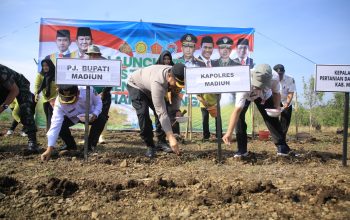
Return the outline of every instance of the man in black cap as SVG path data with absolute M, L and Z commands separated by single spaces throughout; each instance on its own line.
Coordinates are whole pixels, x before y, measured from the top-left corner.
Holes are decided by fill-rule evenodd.
M 56 43 L 58 50 L 58 52 L 52 54 L 45 57 L 45 59 L 51 59 L 51 60 L 55 65 L 56 63 L 56 58 L 71 57 L 71 54 L 69 50 L 69 47 L 71 43 L 70 36 L 70 31 L 68 30 L 57 30 L 56 37 Z
M 196 37 L 192 34 L 184 34 L 181 39 L 183 56 L 179 58 L 181 62 L 183 62 L 184 63 L 186 67 L 204 67 L 206 66 L 204 62 L 194 57 L 195 48 L 197 41 L 197 37 Z
M 84 53 L 87 52 L 89 46 L 92 45 L 92 38 L 91 29 L 88 27 L 79 27 L 77 30 L 76 43 L 78 47 L 78 51 L 73 52 L 72 55 L 73 58 L 79 58 L 88 59 L 88 56 Z
M 130 75 L 127 87 L 132 104 L 136 111 L 138 118 L 140 130 L 140 135 L 147 146 L 147 151 L 146 156 L 150 158 L 155 157 L 156 149 L 153 139 L 153 128 L 149 113 L 149 108 L 151 108 L 157 115 L 168 140 L 171 148 L 176 154 L 180 154 L 177 141 L 173 133 L 169 116 L 167 111 L 166 102 L 164 98 L 169 91 L 176 88 L 184 88 L 184 64 L 179 63 L 172 66 L 174 67 L 163 65 L 154 65 L 137 70 Z M 180 100 L 173 100 L 173 104 L 177 103 L 180 106 Z M 173 98 L 175 99 L 180 96 L 174 96 Z
M 280 85 L 281 101 L 281 105 L 283 108 L 280 119 L 284 136 L 286 139 L 286 134 L 287 134 L 291 119 L 292 113 L 292 102 L 294 94 L 295 91 L 296 93 L 296 87 L 295 82 L 293 77 L 286 74 L 285 73 L 285 69 L 283 65 L 281 64 L 276 64 L 273 69 L 278 73 L 279 77 Z
M 28 136 L 28 150 L 32 152 L 36 153 L 40 150 L 37 145 L 36 134 L 37 130 L 34 119 L 35 110 L 34 95 L 30 91 L 30 83 L 22 74 L 18 73 L 11 69 L 7 67 L 0 64 L 0 113 L 7 109 L 8 107 L 14 100 L 16 98 L 18 102 L 20 110 L 20 120 L 24 127 L 24 131 Z
M 249 65 L 249 66 L 251 70 L 254 66 L 253 59 L 249 57 L 248 58 L 249 52 L 249 43 L 248 39 L 242 38 L 240 38 L 237 43 L 237 49 L 236 47 L 238 57 L 234 59 L 234 61 L 241 64 L 242 65 Z
M 48 144 L 47 150 L 41 155 L 41 159 L 44 161 L 49 159 L 55 147 L 58 136 L 60 136 L 67 146 L 66 150 L 73 150 L 77 149 L 76 143 L 70 131 L 69 127 L 73 126 L 73 125 L 84 121 L 85 117 L 86 87 L 84 86 L 80 87 L 73 85 L 60 85 L 58 88 L 58 97 L 55 102 L 53 113 L 51 121 L 51 125 L 49 131 L 47 132 Z M 94 93 L 92 88 L 90 88 L 90 106 L 89 123 L 93 126 L 100 125 L 104 126 L 105 120 L 99 116 L 102 110 L 102 103 L 101 99 L 98 95 Z M 98 136 L 97 131 L 91 130 L 90 131 L 88 139 L 89 143 L 89 150 L 94 150 L 91 145 L 91 142 Z
M 219 38 L 216 42 L 217 47 L 218 45 L 219 50 L 220 58 L 216 60 L 213 61 L 213 66 L 216 67 L 229 66 L 240 65 L 240 64 L 232 60 L 230 57 L 232 50 L 233 40 L 230 38 L 226 36 Z

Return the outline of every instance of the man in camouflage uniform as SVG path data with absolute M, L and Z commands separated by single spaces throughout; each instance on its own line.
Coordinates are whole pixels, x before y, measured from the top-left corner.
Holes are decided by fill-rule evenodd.
M 190 34 L 185 34 L 181 39 L 183 56 L 179 58 L 180 62 L 181 62 L 187 67 L 206 67 L 206 64 L 201 60 L 194 57 L 195 47 L 197 42 L 197 38 L 194 35 Z
M 38 152 L 38 148 L 36 138 L 36 133 L 37 129 L 35 124 L 34 117 L 35 112 L 33 107 L 34 103 L 33 95 L 30 91 L 30 83 L 22 74 L 18 73 L 11 69 L 7 67 L 0 64 L 0 113 L 7 109 L 8 107 L 13 101 L 16 97 L 20 107 L 20 118 L 22 123 L 24 127 L 24 131 L 28 136 L 28 149 L 32 152 Z

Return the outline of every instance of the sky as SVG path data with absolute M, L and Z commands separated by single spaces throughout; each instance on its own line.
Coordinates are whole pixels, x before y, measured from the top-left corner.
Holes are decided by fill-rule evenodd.
M 272 66 L 279 63 L 285 65 L 286 73 L 294 76 L 299 94 L 298 99 L 302 101 L 302 78 L 309 79 L 315 71 L 315 64 L 350 64 L 350 45 L 349 41 L 350 31 L 350 1 L 346 0 L 256 0 L 242 1 L 230 0 L 224 1 L 216 0 L 188 1 L 134 0 L 130 1 L 108 0 L 90 1 L 58 0 L 0 0 L 0 63 L 9 67 L 23 74 L 32 81 L 35 77 L 36 71 L 36 65 L 34 61 L 38 57 L 39 45 L 39 32 L 40 18 L 54 18 L 120 21 L 139 21 L 150 22 L 201 26 L 255 28 L 254 51 L 252 55 L 256 64 L 266 63 Z M 302 58 L 286 48 L 290 49 L 309 59 Z

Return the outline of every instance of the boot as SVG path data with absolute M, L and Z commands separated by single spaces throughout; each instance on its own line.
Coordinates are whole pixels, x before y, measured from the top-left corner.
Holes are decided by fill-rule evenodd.
M 29 133 L 28 136 L 28 150 L 34 153 L 38 153 L 39 151 L 39 149 L 37 145 L 36 135 L 35 131 L 34 133 Z

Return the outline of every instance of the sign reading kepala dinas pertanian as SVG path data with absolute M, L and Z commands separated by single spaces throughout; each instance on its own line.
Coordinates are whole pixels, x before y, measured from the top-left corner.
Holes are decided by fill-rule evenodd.
M 250 91 L 251 84 L 250 77 L 250 71 L 249 66 L 245 66 L 237 65 L 239 66 L 216 67 L 212 67 L 186 68 L 185 74 L 185 78 L 186 92 L 190 94 L 211 93 L 224 93 L 241 92 Z
M 316 91 L 331 92 L 350 92 L 350 65 L 316 65 L 316 78 L 315 89 Z
M 77 85 L 105 86 L 121 86 L 121 60 L 93 59 L 69 59 L 59 58 L 57 59 L 56 76 L 56 84 Z

